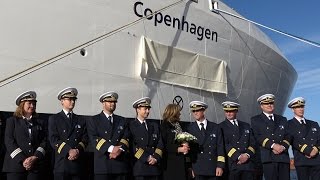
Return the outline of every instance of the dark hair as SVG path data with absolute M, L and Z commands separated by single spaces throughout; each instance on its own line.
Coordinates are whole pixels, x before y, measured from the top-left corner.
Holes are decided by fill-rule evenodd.
M 167 106 L 164 111 L 163 116 L 162 116 L 164 121 L 175 122 L 179 121 L 180 119 L 180 113 L 181 109 L 179 105 L 174 104 L 171 104 L 167 105 Z

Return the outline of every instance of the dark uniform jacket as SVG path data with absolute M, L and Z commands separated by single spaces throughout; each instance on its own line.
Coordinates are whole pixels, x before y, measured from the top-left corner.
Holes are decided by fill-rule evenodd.
M 92 119 L 87 122 L 88 126 L 88 133 L 90 141 L 94 149 L 94 174 L 112 174 L 127 173 L 129 168 L 129 160 L 128 162 L 129 154 L 129 132 L 128 121 L 123 117 L 114 114 L 112 115 L 113 123 L 111 123 L 103 112 L 99 114 L 95 115 Z M 120 146 L 124 151 L 115 159 L 110 159 L 108 149 L 111 145 L 116 146 Z
M 207 121 L 207 126 L 205 132 L 205 136 L 203 136 L 196 122 L 191 123 L 188 128 L 188 132 L 193 135 L 197 138 L 197 143 L 192 147 L 190 152 L 192 164 L 192 168 L 196 176 L 197 175 L 212 176 L 216 176 L 216 167 L 225 168 L 225 158 L 223 138 L 221 130 L 219 126 L 215 123 Z
M 261 162 L 263 163 L 276 162 L 289 163 L 289 156 L 288 151 L 290 144 L 290 137 L 288 133 L 288 126 L 287 119 L 282 116 L 274 114 L 274 121 L 270 120 L 266 115 L 262 113 L 251 118 L 251 124 L 255 139 L 256 139 L 260 147 L 261 157 Z M 287 149 L 279 155 L 273 154 L 271 147 L 273 143 L 277 143 L 285 147 Z
M 255 143 L 252 131 L 249 124 L 241 121 L 237 120 L 238 124 L 238 126 L 234 125 L 228 120 L 227 119 L 219 124 L 222 130 L 225 146 L 225 151 L 227 155 L 228 169 L 229 171 L 242 170 L 254 170 L 254 164 L 253 159 L 255 155 Z M 238 162 L 238 158 L 242 153 L 247 153 L 250 157 L 246 163 L 244 164 L 237 164 Z
M 132 137 L 133 149 L 134 156 L 135 160 L 133 168 L 133 176 L 156 176 L 161 174 L 160 164 L 161 162 L 163 146 L 162 140 L 159 127 L 156 123 L 148 122 L 148 120 L 145 121 L 148 128 L 147 132 L 139 120 L 136 119 L 130 122 L 130 129 Z M 149 165 L 148 159 L 151 154 L 157 161 L 157 165 Z
M 5 144 L 7 151 L 5 157 L 3 168 L 3 172 L 24 172 L 26 171 L 22 164 L 25 159 L 31 156 L 35 156 L 39 158 L 38 159 L 35 165 L 31 171 L 37 172 L 42 170 L 44 161 L 46 147 L 47 137 L 46 125 L 44 121 L 35 117 L 31 118 L 30 122 L 31 124 L 28 123 L 27 120 L 13 116 L 7 119 L 6 123 L 5 136 Z M 29 129 L 31 129 L 31 136 L 29 133 Z
M 0 157 L 3 153 L 4 155 L 5 150 L 4 145 L 4 140 L 5 128 L 5 124 L 6 126 L 5 120 L 1 115 L 0 113 Z
M 164 145 L 164 150 L 162 163 L 163 171 L 163 179 L 166 180 L 174 179 L 185 180 L 187 179 L 187 165 L 185 159 L 186 155 L 182 154 L 177 151 L 181 144 L 178 144 L 175 140 L 176 133 L 175 128 L 171 123 L 167 121 L 163 121 L 161 125 L 161 133 Z
M 289 124 L 290 134 L 292 138 L 292 150 L 293 148 L 295 166 L 311 166 L 320 165 L 320 156 L 318 155 L 313 158 L 307 158 L 305 155 L 309 156 L 313 148 L 317 148 L 320 152 L 320 129 L 318 123 L 310 120 L 305 120 L 307 124 L 300 124 L 300 122 L 295 118 L 291 119 L 288 123 Z
M 5 125 L 5 119 L 3 118 L 1 112 L 0 115 L 0 170 L 2 169 L 3 161 L 4 161 L 5 149 L 4 141 L 5 127 L 6 123 Z M 0 172 L 0 176 L 1 178 L 1 174 Z
M 56 114 L 49 117 L 49 141 L 55 152 L 55 160 L 54 173 L 66 173 L 75 174 L 83 172 L 84 165 L 84 151 L 87 145 L 88 140 L 86 124 L 85 119 L 80 117 L 76 114 L 72 114 L 72 118 L 70 120 L 62 110 L 61 112 Z M 80 153 L 78 159 L 72 161 L 68 159 L 70 149 L 78 149 Z

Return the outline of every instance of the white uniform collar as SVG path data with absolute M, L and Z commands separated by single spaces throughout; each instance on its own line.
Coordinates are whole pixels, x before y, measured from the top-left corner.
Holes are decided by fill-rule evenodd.
M 206 118 L 201 122 L 197 120 L 198 121 L 196 121 L 199 128 L 201 128 L 200 122 L 201 123 L 205 124 L 204 125 L 205 130 L 207 126 L 207 119 Z
M 108 118 L 109 116 L 113 117 L 113 114 L 110 114 L 110 115 L 103 111 L 104 115 Z
M 24 116 L 22 116 L 22 118 L 28 120 L 28 121 L 32 119 L 32 115 L 28 118 L 27 118 Z
M 263 114 L 264 114 L 269 118 L 271 115 L 274 121 L 274 114 L 268 114 L 270 113 L 263 112 Z
M 304 117 L 300 118 L 302 117 L 295 116 L 293 117 L 299 121 L 297 122 L 301 123 L 301 120 L 305 121 L 303 122 L 306 123 L 306 121 Z
M 73 112 L 72 111 L 68 112 L 67 110 L 63 109 L 62 109 L 66 116 L 68 117 L 68 114 L 71 113 L 72 115 Z
M 235 122 L 238 127 L 238 120 L 236 118 L 231 120 L 228 119 L 229 122 L 234 125 Z
M 145 120 L 141 120 L 137 118 L 138 121 L 142 124 L 143 122 L 147 123 L 146 122 Z

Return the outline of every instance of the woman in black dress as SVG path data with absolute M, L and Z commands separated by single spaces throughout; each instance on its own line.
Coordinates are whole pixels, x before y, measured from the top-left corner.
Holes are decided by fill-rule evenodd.
M 187 180 L 187 170 L 188 168 L 186 164 L 186 156 L 184 156 L 188 153 L 189 149 L 188 144 L 178 144 L 175 140 L 176 134 L 181 133 L 182 129 L 180 123 L 180 110 L 181 110 L 180 106 L 173 104 L 169 104 L 166 108 L 163 114 L 163 122 L 161 125 L 161 133 L 163 140 L 164 145 L 163 168 L 163 180 Z
M 41 174 L 43 166 L 42 162 L 43 162 L 45 156 L 46 142 L 47 138 L 46 133 L 46 127 L 43 120 L 39 119 L 36 112 L 36 93 L 33 91 L 28 91 L 18 96 L 16 100 L 17 108 L 12 117 L 8 118 L 6 122 L 5 137 L 5 145 L 7 150 L 3 166 L 3 172 L 7 172 L 7 180 L 38 180 L 42 179 Z

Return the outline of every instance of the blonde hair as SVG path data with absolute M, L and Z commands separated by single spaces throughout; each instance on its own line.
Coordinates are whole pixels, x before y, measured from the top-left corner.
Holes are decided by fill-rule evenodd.
M 180 113 L 181 109 L 179 105 L 174 104 L 171 104 L 167 105 L 167 106 L 164 111 L 163 116 L 162 116 L 164 121 L 175 122 L 179 121 L 180 119 Z
M 22 118 L 24 115 L 25 114 L 24 107 L 25 102 L 26 102 L 28 101 L 23 101 L 21 102 L 20 103 L 18 107 L 17 107 L 15 112 L 14 112 L 13 116 L 20 118 Z M 32 114 L 32 117 L 38 117 L 37 113 L 36 112 L 35 110 Z

